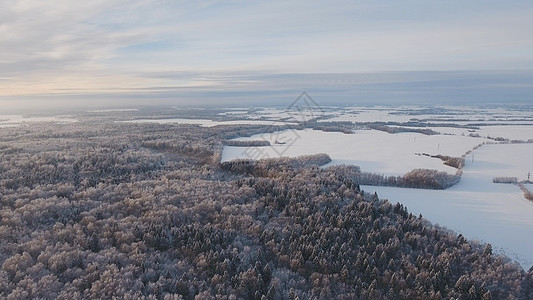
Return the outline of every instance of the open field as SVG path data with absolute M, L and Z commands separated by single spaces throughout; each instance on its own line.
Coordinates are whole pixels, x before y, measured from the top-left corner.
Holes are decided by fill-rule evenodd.
M 78 120 L 69 115 L 51 116 L 34 116 L 12 115 L 0 115 L 0 127 L 11 127 L 18 126 L 22 124 L 35 123 L 58 123 L 63 124 L 68 123 L 77 122 Z
M 453 174 L 458 170 L 445 164 L 439 159 L 418 155 L 416 153 L 428 153 L 432 155 L 440 154 L 455 157 L 460 157 L 468 151 L 489 140 L 462 136 L 437 135 L 429 136 L 416 133 L 406 133 L 392 134 L 375 130 L 358 130 L 351 134 L 347 134 L 306 129 L 307 130 L 286 130 L 281 133 L 257 135 L 238 140 L 267 140 L 271 142 L 271 147 L 258 147 L 250 149 L 241 147 L 225 147 L 222 157 L 222 161 L 227 161 L 239 158 L 262 158 L 262 156 L 249 157 L 247 153 L 263 153 L 269 157 L 275 157 L 281 153 L 285 156 L 293 157 L 319 153 L 326 153 L 330 155 L 333 161 L 329 165 L 342 164 L 350 164 L 360 166 L 363 171 L 373 172 L 388 175 L 401 175 L 418 168 L 435 169 Z M 276 140 L 288 140 L 287 144 L 276 144 Z
M 533 240 L 528 237 L 533 236 L 533 202 L 526 200 L 518 186 L 511 184 L 497 184 L 492 182 L 492 178 L 496 176 L 518 176 L 520 180 L 526 179 L 528 171 L 533 169 L 533 162 L 530 158 L 533 151 L 533 144 L 525 144 L 515 145 L 508 144 L 504 145 L 486 145 L 473 152 L 475 159 L 471 162 L 471 156 L 467 156 L 467 163 L 463 170 L 462 179 L 460 183 L 444 191 L 408 189 L 386 187 L 364 186 L 365 191 L 370 192 L 376 191 L 380 197 L 387 198 L 393 202 L 397 201 L 407 206 L 411 212 L 422 215 L 433 222 L 447 227 L 470 238 L 477 239 L 492 244 L 496 250 L 503 252 L 519 262 L 525 269 L 529 269 L 533 264 Z

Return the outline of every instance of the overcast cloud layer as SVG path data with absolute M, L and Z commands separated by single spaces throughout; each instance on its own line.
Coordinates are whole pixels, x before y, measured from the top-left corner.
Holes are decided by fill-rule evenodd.
M 303 89 L 312 90 L 322 97 L 347 102 L 361 99 L 387 101 L 462 99 L 476 101 L 532 101 L 533 78 L 533 2 L 527 1 L 304 1 L 134 1 L 109 0 L 102 1 L 0 0 L 0 103 L 4 107 L 42 103 L 53 99 L 114 105 L 141 103 L 147 99 L 164 103 L 196 98 L 224 101 L 243 101 L 255 98 L 263 100 L 287 97 Z

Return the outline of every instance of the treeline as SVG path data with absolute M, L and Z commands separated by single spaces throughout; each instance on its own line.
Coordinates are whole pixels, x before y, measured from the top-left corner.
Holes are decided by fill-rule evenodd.
M 524 193 L 524 197 L 529 200 L 533 201 L 533 192 L 530 191 L 524 184 L 520 183 L 519 186 L 523 192 Z
M 270 142 L 266 140 L 226 140 L 222 142 L 225 146 L 244 147 L 253 147 L 270 146 Z
M 366 124 L 367 128 L 386 132 L 391 134 L 409 132 L 414 133 L 418 133 L 426 135 L 435 135 L 439 134 L 439 133 L 427 128 L 423 129 L 415 128 L 409 128 L 400 126 L 396 127 L 387 126 L 387 125 L 380 123 L 370 123 Z
M 415 169 L 401 176 L 384 176 L 386 175 L 367 172 L 362 172 L 359 167 L 342 165 L 343 166 L 332 166 L 331 169 L 349 179 L 361 185 L 385 186 L 429 189 L 446 189 L 456 184 L 460 181 L 461 177 L 459 174 L 449 174 L 445 172 L 441 172 L 436 170 L 424 169 Z
M 212 160 L 223 140 L 232 138 L 235 128 L 222 126 L 215 128 L 145 124 L 114 124 L 99 122 L 62 125 L 35 125 L 0 130 L 0 175 L 3 185 L 0 192 L 0 295 L 2 299 L 374 299 L 526 299 L 533 297 L 533 271 L 525 272 L 508 258 L 494 254 L 490 246 L 469 241 L 409 213 L 404 206 L 381 200 L 375 195 L 363 195 L 356 181 L 341 167 L 323 169 L 317 166 L 328 160 L 325 155 L 293 160 L 268 161 L 249 166 L 244 163 L 220 165 Z M 197 153 L 214 153 L 210 159 L 199 159 Z M 250 134 L 259 128 L 250 126 L 239 130 Z
M 270 159 L 264 159 L 256 161 L 243 159 L 230 161 L 221 163 L 221 169 L 235 173 L 246 174 L 263 177 L 274 177 L 279 176 L 279 174 L 290 172 L 290 173 L 299 171 L 307 167 L 318 166 L 324 165 L 332 161 L 328 154 L 321 153 L 320 154 L 310 155 L 303 155 L 296 158 L 283 157 Z
M 354 124 L 350 122 L 330 122 L 326 121 L 318 122 L 316 121 L 312 121 L 305 124 L 307 128 L 311 128 L 315 130 L 320 130 L 326 132 L 339 132 L 347 134 L 353 134 L 354 128 Z
M 498 183 L 513 184 L 517 184 L 518 182 L 518 178 L 516 177 L 494 177 L 493 179 L 493 183 Z
M 461 169 L 464 165 L 465 161 L 464 157 L 452 157 L 445 155 L 438 154 L 436 155 L 431 155 L 426 153 L 422 153 L 421 155 L 428 156 L 433 158 L 437 158 L 441 159 L 444 163 L 446 165 L 453 167 L 457 169 Z

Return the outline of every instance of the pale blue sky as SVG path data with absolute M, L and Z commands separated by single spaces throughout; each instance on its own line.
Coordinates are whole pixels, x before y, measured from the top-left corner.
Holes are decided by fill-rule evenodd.
M 423 89 L 431 88 L 431 82 L 438 81 L 437 90 L 442 87 L 443 76 L 465 91 L 460 79 L 466 76 L 474 89 L 506 87 L 499 92 L 514 91 L 516 100 L 531 100 L 533 60 L 533 1 L 203 1 L 98 0 L 94 1 L 0 0 L 0 101 L 5 106 L 42 99 L 59 98 L 82 102 L 95 99 L 112 106 L 114 99 L 148 99 L 166 101 L 198 96 L 243 99 L 255 93 L 272 94 L 315 88 L 326 96 L 329 88 L 333 97 L 349 99 L 351 94 L 374 89 L 386 98 L 382 88 L 393 93 L 413 85 L 409 78 L 416 78 L 416 82 L 429 82 Z M 395 84 L 377 87 L 376 82 L 390 82 L 391 75 L 387 72 L 395 72 Z M 447 71 L 424 73 L 411 71 Z M 482 81 L 489 76 L 492 84 Z M 390 95 L 390 100 L 401 99 Z

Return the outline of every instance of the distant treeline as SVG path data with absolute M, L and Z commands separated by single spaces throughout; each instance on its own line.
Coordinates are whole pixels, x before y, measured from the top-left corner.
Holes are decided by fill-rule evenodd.
M 311 128 L 316 130 L 320 130 L 326 132 L 339 132 L 347 134 L 352 134 L 354 129 L 354 124 L 350 122 L 329 122 L 325 121 L 327 122 L 308 122 L 306 123 L 306 127 Z
M 430 129 L 428 129 L 408 128 L 400 126 L 398 127 L 394 127 L 388 126 L 384 124 L 378 123 L 370 123 L 366 125 L 367 128 L 386 132 L 392 134 L 405 132 L 409 132 L 418 133 L 426 135 L 435 135 L 440 134 Z
M 498 183 L 513 184 L 517 184 L 518 182 L 518 178 L 516 177 L 494 177 L 493 179 L 493 183 Z

